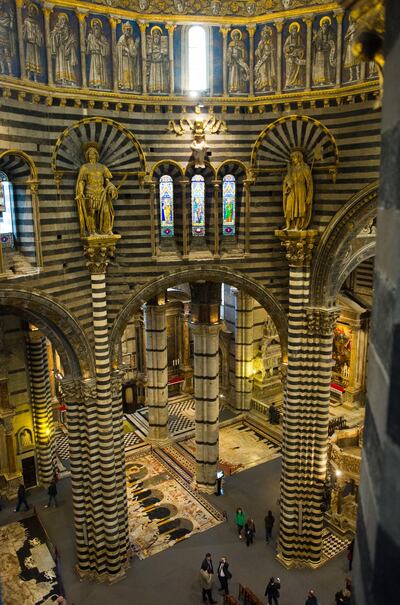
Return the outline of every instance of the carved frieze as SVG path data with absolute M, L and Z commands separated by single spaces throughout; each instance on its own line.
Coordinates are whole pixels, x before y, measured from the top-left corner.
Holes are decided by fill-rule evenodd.
M 67 405 L 71 403 L 95 401 L 97 396 L 96 380 L 94 378 L 90 379 L 64 379 L 60 381 L 60 385 L 63 403 Z

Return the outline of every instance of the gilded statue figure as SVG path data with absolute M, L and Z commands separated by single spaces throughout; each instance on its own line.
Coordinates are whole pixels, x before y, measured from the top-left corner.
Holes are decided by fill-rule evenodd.
M 11 62 L 16 53 L 15 27 L 16 27 L 13 10 L 12 9 L 5 0 L 0 0 L 0 74 L 8 75 L 12 75 L 12 66 Z
M 356 24 L 350 15 L 349 22 L 347 31 L 344 37 L 344 46 L 343 65 L 344 69 L 348 70 L 348 81 L 351 82 L 359 80 L 360 74 L 360 59 L 354 54 L 352 49 L 356 38 Z
M 242 32 L 238 29 L 234 29 L 231 34 L 231 40 L 228 47 L 227 57 L 228 75 L 228 87 L 229 93 L 245 93 L 247 90 L 247 83 L 249 79 L 249 67 L 247 63 L 247 54 L 244 42 L 242 38 Z
M 320 28 L 315 32 L 313 40 L 313 81 L 315 85 L 326 85 L 333 84 L 335 79 L 336 63 L 336 35 L 332 26 L 332 22 L 330 16 L 323 16 L 320 21 Z
M 43 44 L 43 35 L 38 20 L 38 14 L 39 10 L 36 4 L 32 3 L 28 5 L 28 13 L 23 22 L 23 35 L 25 43 L 25 65 L 28 78 L 36 81 L 42 70 L 41 51 Z
M 286 88 L 304 87 L 305 64 L 305 60 L 306 48 L 300 32 L 300 25 L 298 22 L 294 22 L 289 25 L 289 32 L 283 47 L 283 52 L 285 59 L 286 68 L 285 87 Z
M 298 150 L 293 150 L 290 155 L 290 162 L 283 183 L 283 206 L 285 221 L 285 230 L 302 230 L 306 229 L 311 219 L 311 215 L 313 195 L 313 181 L 310 167 L 304 160 L 302 151 Z
M 255 51 L 256 63 L 254 68 L 255 78 L 255 86 L 256 90 L 261 92 L 270 90 L 274 88 L 276 84 L 276 56 L 273 35 L 273 29 L 269 26 L 264 26 L 261 32 L 261 39 Z
M 55 83 L 66 86 L 77 85 L 77 80 L 76 69 L 78 65 L 77 44 L 76 38 L 69 23 L 69 16 L 65 13 L 59 13 L 54 27 L 50 34 L 51 44 L 51 52 L 55 59 Z
M 151 30 L 150 34 L 147 38 L 147 54 L 148 76 L 148 89 L 149 93 L 160 94 L 168 93 L 169 85 L 169 67 L 168 44 L 168 37 L 162 34 L 162 29 L 158 26 L 154 26 Z
M 133 30 L 132 26 L 128 21 L 122 24 L 122 33 L 117 43 L 117 76 L 118 88 L 122 90 L 136 91 L 140 91 L 141 87 L 141 68 L 140 41 L 138 37 L 135 41 L 133 34 Z
M 108 58 L 110 54 L 110 44 L 102 30 L 103 25 L 101 20 L 98 18 L 93 18 L 91 21 L 91 30 L 88 35 L 86 45 L 86 51 L 90 58 L 89 81 L 89 87 L 102 89 L 110 87 L 108 68 Z
M 81 237 L 88 235 L 112 235 L 112 231 L 114 220 L 113 200 L 117 199 L 118 195 L 118 190 L 111 181 L 112 175 L 108 168 L 99 162 L 99 153 L 96 145 L 93 143 L 87 145 L 85 156 L 87 162 L 81 166 L 76 183 L 76 200 L 80 226 L 80 231 Z

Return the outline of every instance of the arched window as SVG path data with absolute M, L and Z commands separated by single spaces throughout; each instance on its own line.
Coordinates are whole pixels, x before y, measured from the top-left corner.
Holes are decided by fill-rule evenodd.
M 0 171 L 0 240 L 2 244 L 10 247 L 14 247 L 14 239 L 16 231 L 14 210 L 13 189 L 12 184 L 4 172 Z
M 192 177 L 191 184 L 191 193 L 192 215 L 192 234 L 196 237 L 205 235 L 205 184 L 204 177 L 200 175 L 196 175 Z
M 223 184 L 222 188 L 223 200 L 223 222 L 222 229 L 223 235 L 235 235 L 235 210 L 236 184 L 235 177 L 229 174 L 223 177 Z
M 208 90 L 207 63 L 207 41 L 206 31 L 204 27 L 197 25 L 193 25 L 188 32 L 188 90 L 193 92 L 200 91 Z
M 160 209 L 160 231 L 161 237 L 174 237 L 174 203 L 173 180 L 171 176 L 167 175 L 162 175 L 159 181 Z

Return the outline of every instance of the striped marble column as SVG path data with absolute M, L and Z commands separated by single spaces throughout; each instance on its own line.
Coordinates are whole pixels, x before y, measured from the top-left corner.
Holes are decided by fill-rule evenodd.
M 253 387 L 253 298 L 241 290 L 237 290 L 233 292 L 235 297 L 235 408 L 238 410 L 250 410 Z
M 169 442 L 168 419 L 168 370 L 167 349 L 166 304 L 151 304 L 147 303 L 144 308 L 145 335 L 146 341 L 146 362 L 147 374 L 146 401 L 148 408 L 148 415 L 149 429 L 148 440 L 154 445 L 161 446 Z
M 310 268 L 311 254 L 317 235 L 317 231 L 277 231 L 286 249 L 290 272 L 289 281 L 288 357 L 286 395 L 283 423 L 281 495 L 280 501 L 281 509 L 278 557 L 286 567 L 316 566 L 320 563 L 322 546 L 323 514 L 321 507 L 326 476 L 326 467 L 333 332 L 337 314 L 337 309 L 313 309 L 309 307 Z
M 30 386 L 33 418 L 36 448 L 36 454 L 38 469 L 38 478 L 41 485 L 46 486 L 52 481 L 54 470 L 54 464 L 56 460 L 55 453 L 55 432 L 54 428 L 50 382 L 46 340 L 39 330 L 29 331 L 27 339 L 27 350 L 29 366 Z

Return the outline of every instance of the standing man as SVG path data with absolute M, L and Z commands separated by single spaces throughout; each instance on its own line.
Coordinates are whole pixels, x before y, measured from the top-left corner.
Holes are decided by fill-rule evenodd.
M 218 602 L 213 599 L 212 592 L 212 581 L 214 572 L 213 565 L 211 557 L 211 553 L 207 553 L 202 563 L 200 572 L 202 584 L 202 597 L 203 603 L 207 603 L 207 597 L 210 604 L 215 604 Z
M 25 487 L 23 483 L 22 482 L 19 486 L 18 491 L 18 500 L 15 512 L 18 512 L 21 506 L 21 504 L 24 504 L 26 510 L 29 510 L 29 506 L 26 499 L 26 491 Z
M 268 599 L 268 605 L 280 605 L 278 600 L 280 596 L 280 582 L 279 578 L 271 577 L 265 591 L 265 595 Z
M 57 489 L 55 480 L 53 479 L 49 486 L 48 491 L 48 495 L 49 497 L 48 504 L 44 507 L 47 508 L 51 506 L 51 503 L 53 500 L 56 508 L 58 506 L 57 501 Z
M 272 530 L 274 523 L 275 520 L 270 509 L 265 517 L 266 542 L 268 543 L 271 538 L 272 540 Z
M 218 570 L 218 578 L 220 582 L 220 592 L 224 591 L 227 596 L 229 593 L 228 580 L 232 578 L 232 574 L 229 570 L 229 564 L 225 556 L 220 559 Z

